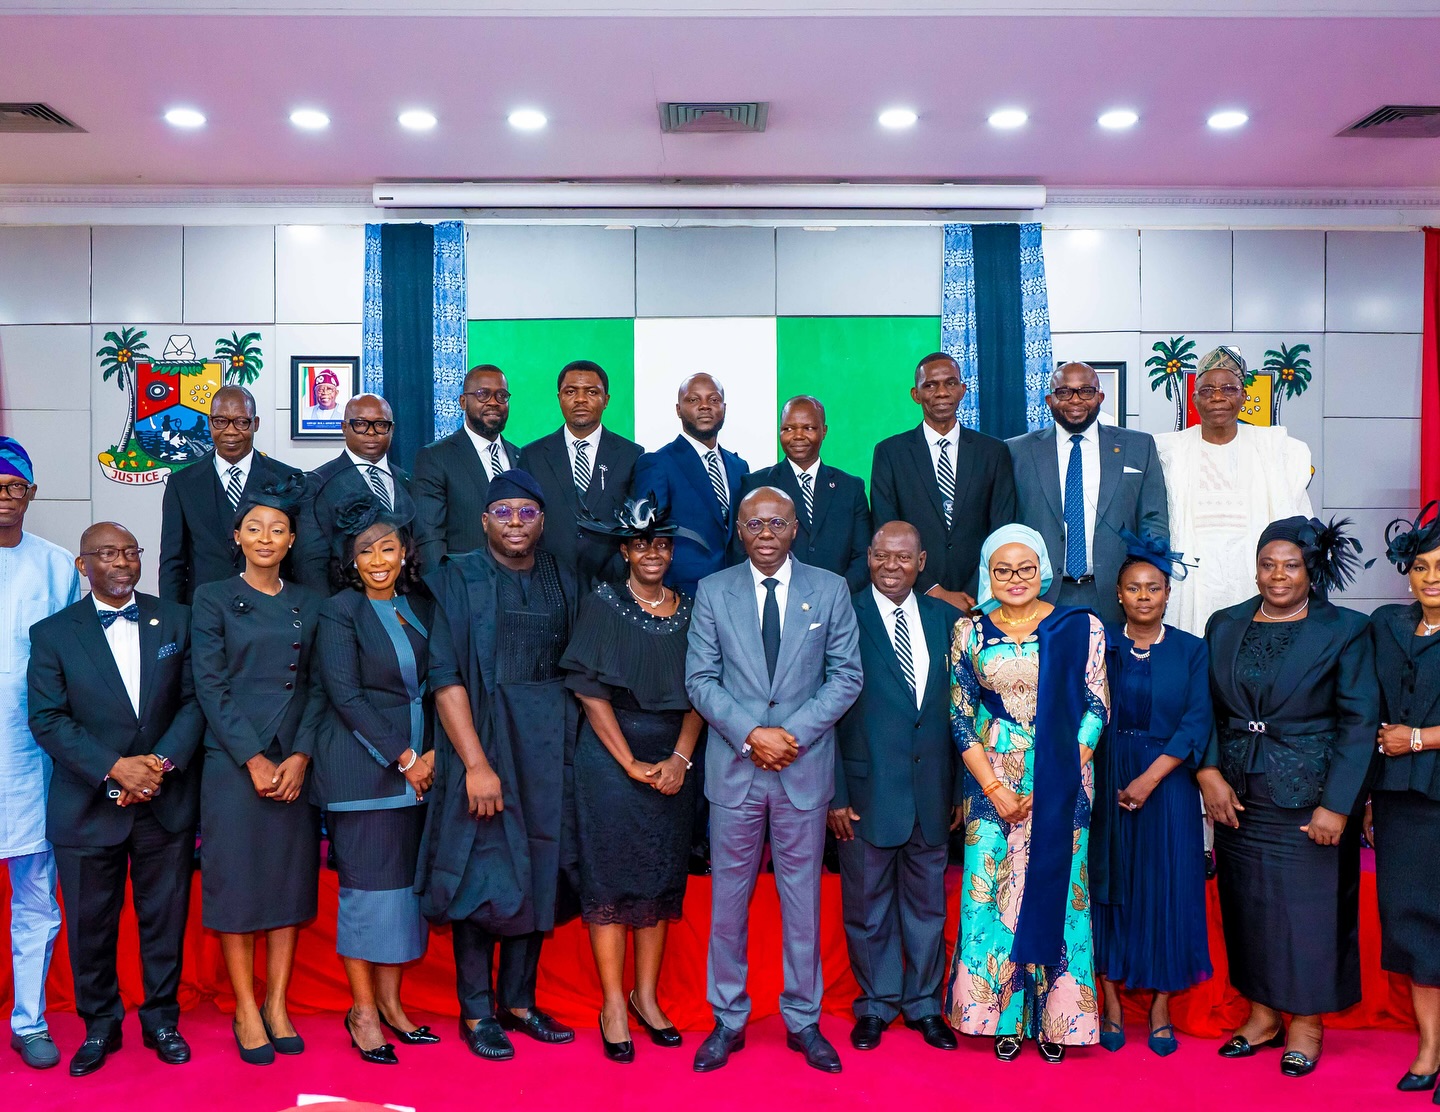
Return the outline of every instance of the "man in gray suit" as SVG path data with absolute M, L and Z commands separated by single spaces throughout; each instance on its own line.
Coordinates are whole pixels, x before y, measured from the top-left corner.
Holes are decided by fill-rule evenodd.
M 698 586 L 690 623 L 686 686 L 692 703 L 712 727 L 705 768 L 705 793 L 711 805 L 712 914 L 707 993 L 717 1024 L 697 1052 L 693 1068 L 700 1073 L 721 1068 L 743 1044 L 751 1004 L 746 990 L 748 914 L 768 827 L 783 921 L 785 987 L 779 1000 L 789 1048 L 803 1053 L 809 1066 L 839 1073 L 841 1061 L 818 1027 L 823 987 L 818 941 L 821 866 L 828 804 L 834 791 L 835 724 L 858 696 L 862 683 L 857 623 L 844 578 L 791 559 L 790 549 L 796 533 L 796 509 L 788 494 L 763 486 L 743 499 L 736 519 L 748 560 L 708 576 Z
M 1098 423 L 1104 395 L 1093 367 L 1077 362 L 1064 364 L 1053 373 L 1047 401 L 1056 424 L 1007 441 L 1014 465 L 1017 521 L 1037 530 L 1044 538 L 1057 572 L 1045 600 L 1054 604 L 1089 607 L 1109 625 L 1124 621 L 1115 584 L 1127 548 L 1120 529 L 1168 540 L 1169 524 L 1164 476 L 1153 438 L 1149 434 Z

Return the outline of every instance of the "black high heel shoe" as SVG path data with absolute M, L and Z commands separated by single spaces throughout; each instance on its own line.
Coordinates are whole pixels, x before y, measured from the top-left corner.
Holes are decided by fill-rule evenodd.
M 391 1032 L 400 1043 L 408 1045 L 420 1045 L 437 1044 L 442 1041 L 438 1035 L 434 1034 L 428 1025 L 417 1026 L 413 1031 L 403 1031 L 385 1019 L 384 1015 L 380 1013 L 379 1018 L 381 1025 Z
M 348 1011 L 344 1017 L 345 1029 L 350 1038 L 351 1046 L 357 1050 L 362 1060 L 373 1064 L 398 1065 L 398 1059 L 393 1045 L 388 1043 L 372 1049 L 361 1048 L 356 1040 Z
M 681 1035 L 673 1025 L 665 1028 L 658 1028 L 651 1025 L 637 1006 L 633 991 L 627 999 L 627 1007 L 629 1012 L 641 1025 L 655 1045 L 672 1048 L 681 1046 L 683 1041 Z
M 254 1048 L 246 1048 L 241 1041 L 237 1020 L 232 1025 L 232 1030 L 242 1063 L 254 1065 L 266 1065 L 273 1064 L 275 1057 L 275 1047 L 268 1041 L 262 1046 Z
M 1440 1075 L 1435 1072 L 1427 1074 L 1418 1074 L 1408 1071 L 1396 1085 L 1397 1090 L 1404 1092 L 1416 1092 L 1427 1091 L 1435 1088 Z
M 633 1040 L 627 1040 L 620 1042 L 611 1042 L 606 1036 L 604 1026 L 603 1012 L 598 1016 L 598 1026 L 605 1056 L 612 1061 L 622 1063 L 630 1063 L 634 1061 L 634 1045 Z
M 281 1037 L 274 1034 L 262 1011 L 261 1015 L 262 1021 L 267 1037 L 277 1053 L 290 1056 L 302 1054 L 306 1045 L 298 1033 L 292 1036 Z

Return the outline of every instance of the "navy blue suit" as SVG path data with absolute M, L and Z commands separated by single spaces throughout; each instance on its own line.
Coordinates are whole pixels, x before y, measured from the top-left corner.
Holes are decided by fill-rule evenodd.
M 660 507 L 668 509 L 671 521 L 691 530 L 703 539 L 705 547 L 681 536 L 675 539 L 673 560 L 665 579 L 666 585 L 693 597 L 699 580 L 726 567 L 728 542 L 734 530 L 742 479 L 750 472 L 747 462 L 734 453 L 719 447 L 730 495 L 728 511 L 721 511 L 708 473 L 694 447 L 682 435 L 659 450 L 643 454 L 635 464 L 633 494 L 640 498 L 653 493 Z

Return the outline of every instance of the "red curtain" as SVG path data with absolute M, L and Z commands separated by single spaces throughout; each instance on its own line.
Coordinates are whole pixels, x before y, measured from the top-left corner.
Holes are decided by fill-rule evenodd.
M 672 925 L 660 993 L 671 1020 L 686 1029 L 707 1029 L 714 1022 L 705 1000 L 707 943 L 710 917 L 710 883 L 703 879 L 691 879 L 683 921 Z M 338 897 L 336 873 L 321 871 L 319 916 L 301 932 L 291 992 L 295 1012 L 344 1011 L 350 1004 L 348 989 L 334 946 Z M 566 1023 L 593 1026 L 601 996 L 585 930 L 577 921 L 558 929 L 546 944 L 540 971 L 539 1004 Z M 1336 1028 L 1413 1027 L 1407 980 L 1384 973 L 1379 966 L 1379 928 L 1373 871 L 1362 873 L 1361 932 L 1364 1000 L 1330 1021 Z M 1211 952 L 1216 968 L 1213 979 L 1173 998 L 1172 1017 L 1180 1031 L 1205 1038 L 1227 1034 L 1243 1021 L 1247 1008 L 1228 983 L 1216 888 L 1212 882 L 1208 895 Z M 777 1013 L 782 982 L 779 907 L 772 876 L 761 876 L 752 908 L 750 939 L 750 987 L 756 1018 Z M 210 999 L 227 1012 L 234 1007 L 216 935 L 201 928 L 199 883 L 192 896 L 181 997 L 182 1009 Z M 841 913 L 839 878 L 828 874 L 823 877 L 821 947 L 826 980 L 825 1010 L 848 1018 L 856 989 L 848 964 Z M 405 1001 L 419 1013 L 457 1016 L 453 957 L 448 930 L 433 931 L 428 956 L 406 972 Z M 121 928 L 120 980 L 125 1003 L 133 1008 L 141 997 L 136 924 L 128 900 Z M 48 1007 L 59 1010 L 74 1010 L 67 944 L 63 932 L 56 945 L 48 986 Z M 946 938 L 953 939 L 958 915 L 959 871 L 949 873 L 949 921 Z M 0 1008 L 8 1007 L 12 976 L 9 960 L 0 960 Z M 0 883 L 0 937 L 8 937 L 9 901 L 8 882 Z M 1138 995 L 1126 1002 L 1130 1020 L 1143 1024 L 1148 998 Z
M 1424 231 L 1424 303 L 1423 312 L 1420 480 L 1421 506 L 1440 497 L 1440 229 L 1427 227 Z

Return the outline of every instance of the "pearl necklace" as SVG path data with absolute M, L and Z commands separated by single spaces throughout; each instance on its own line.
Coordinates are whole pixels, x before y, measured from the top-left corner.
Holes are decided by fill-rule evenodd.
M 664 604 L 666 597 L 666 589 L 662 586 L 661 596 L 656 600 L 651 600 L 637 594 L 627 577 L 626 584 L 627 590 L 636 601 L 653 608 L 657 607 Z
M 1134 639 L 1130 632 L 1127 620 L 1123 627 L 1123 631 L 1126 638 L 1133 642 L 1128 652 L 1137 660 L 1148 660 L 1154 647 L 1163 641 L 1165 637 L 1165 628 L 1162 624 L 1160 635 L 1142 652 L 1137 649 L 1133 643 Z
M 1283 616 L 1271 614 L 1266 608 L 1264 602 L 1262 601 L 1259 609 L 1261 614 L 1268 619 L 1272 621 L 1287 621 L 1297 616 L 1306 610 L 1309 605 L 1308 597 L 1303 604 L 1292 612 Z

